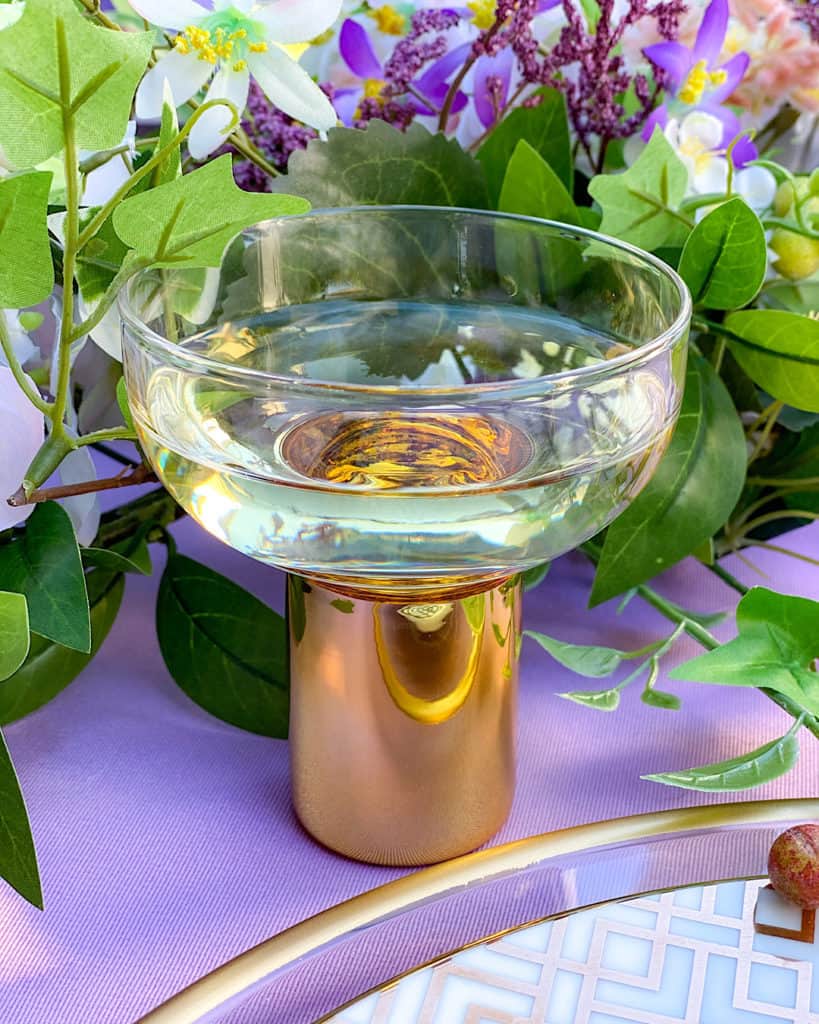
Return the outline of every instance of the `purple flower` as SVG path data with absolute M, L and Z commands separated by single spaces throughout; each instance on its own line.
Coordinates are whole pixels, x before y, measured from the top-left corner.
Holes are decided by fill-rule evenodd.
M 335 108 L 343 123 L 350 126 L 384 113 L 390 121 L 401 121 L 400 114 L 395 110 L 397 97 L 409 94 L 415 98 L 404 106 L 410 121 L 414 115 L 433 115 L 446 96 L 448 75 L 463 63 L 464 56 L 457 49 L 442 57 L 420 77 L 414 77 L 429 57 L 427 51 L 431 46 L 436 53 L 446 45 L 444 40 L 412 46 L 412 53 L 406 43 L 416 44 L 417 35 L 399 43 L 386 65 L 379 60 L 365 29 L 353 19 L 345 19 L 339 36 L 339 53 L 351 72 L 363 81 L 361 86 L 335 90 Z M 459 91 L 452 109 L 453 114 L 464 107 L 468 99 Z M 447 23 L 459 16 L 452 11 L 426 13 L 442 14 Z M 433 28 L 441 28 L 440 19 L 431 24 Z M 416 31 L 421 25 L 416 25 L 414 18 L 413 27 Z
M 744 76 L 750 62 L 750 56 L 742 51 L 721 66 L 717 65 L 725 40 L 729 15 L 728 0 L 712 0 L 705 12 L 693 47 L 689 48 L 677 41 L 665 41 L 646 47 L 643 52 L 652 64 L 661 71 L 664 86 L 686 105 L 701 107 L 717 107 L 730 97 Z

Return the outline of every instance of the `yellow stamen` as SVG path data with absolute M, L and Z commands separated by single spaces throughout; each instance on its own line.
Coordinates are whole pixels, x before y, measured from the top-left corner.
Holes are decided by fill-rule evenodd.
M 387 34 L 401 35 L 404 31 L 406 23 L 405 17 L 390 4 L 385 4 L 368 11 L 369 15 L 374 19 L 379 30 Z
M 255 53 L 262 53 L 267 51 L 268 47 L 267 43 L 262 41 L 263 42 L 252 42 L 248 44 L 248 51 Z
M 372 79 L 365 79 L 363 91 L 365 98 L 374 99 L 380 99 L 382 90 L 386 84 L 384 80 Z
M 722 69 L 709 73 L 709 80 L 712 86 L 719 86 L 724 84 L 727 79 L 727 72 Z
M 473 13 L 472 23 L 479 29 L 484 30 L 488 29 L 494 24 L 496 15 L 496 4 L 495 0 L 468 0 L 466 5 Z
M 190 43 L 186 37 L 182 35 L 177 35 L 174 39 L 174 48 L 179 52 L 185 55 L 189 54 L 191 51 Z
M 240 72 L 246 70 L 247 66 L 247 62 L 244 60 L 237 60 L 233 65 L 233 71 Z
M 309 46 L 320 46 L 330 41 L 334 37 L 334 32 L 332 28 L 331 27 L 309 41 Z

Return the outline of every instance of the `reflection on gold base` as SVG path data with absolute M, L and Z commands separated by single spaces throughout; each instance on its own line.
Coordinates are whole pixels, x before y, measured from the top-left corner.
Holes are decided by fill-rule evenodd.
M 294 807 L 304 827 L 321 843 L 352 858 L 385 865 L 404 866 L 433 863 L 471 851 L 490 838 L 507 818 L 514 791 L 517 671 L 520 642 L 520 584 L 516 579 L 479 594 L 431 604 L 399 604 L 350 598 L 292 576 L 288 587 L 290 630 L 291 692 L 290 743 Z

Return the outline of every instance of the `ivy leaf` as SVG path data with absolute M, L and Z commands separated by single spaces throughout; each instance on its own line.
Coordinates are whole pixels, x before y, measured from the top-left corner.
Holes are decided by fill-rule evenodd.
M 274 193 L 295 192 L 309 200 L 314 209 L 360 205 L 427 205 L 484 209 L 489 205 L 483 170 L 475 159 L 464 152 L 455 140 L 448 140 L 441 133 L 433 134 L 419 124 L 414 124 L 404 133 L 380 120 L 372 120 L 365 129 L 334 128 L 330 130 L 326 141 L 312 140 L 305 150 L 295 151 L 290 158 L 287 175 L 274 179 L 270 187 Z
M 722 204 L 706 215 L 694 229 L 685 244 L 679 266 L 679 272 L 689 287 L 695 302 L 712 309 L 725 310 L 739 309 L 753 300 L 762 284 L 767 268 L 767 253 L 764 230 L 757 216 L 740 197 L 735 197 Z
M 159 645 L 168 670 L 183 691 L 208 712 L 229 723 L 259 734 L 286 738 L 288 731 L 288 664 L 286 626 L 283 618 L 252 595 L 225 577 L 184 556 L 171 552 L 160 585 L 156 616 Z
M 690 554 L 723 525 L 739 498 L 744 482 L 747 457 L 744 432 L 733 402 L 717 374 L 706 360 L 692 354 L 689 358 L 684 398 L 677 428 L 653 478 L 626 511 L 608 528 L 590 599 L 592 607 L 642 583 Z
M 620 701 L 620 690 L 616 687 L 607 690 L 597 691 L 576 691 L 561 693 L 558 696 L 584 706 L 610 712 L 618 708 Z
M 70 119 L 74 126 L 77 147 L 98 152 L 118 146 L 124 135 L 135 91 L 150 58 L 153 40 L 152 33 L 111 31 L 95 25 L 81 14 L 72 0 L 26 0 L 24 13 L 16 23 L 0 33 L 0 148 L 14 167 L 35 166 L 61 151 L 65 147 L 64 122 Z
M 573 191 L 573 164 L 565 99 L 557 89 L 543 89 L 541 102 L 536 107 L 520 107 L 511 112 L 492 132 L 477 152 L 477 156 L 486 174 L 492 207 L 496 208 L 512 154 L 521 140 L 533 148 L 555 173 L 569 194 Z
M 549 165 L 528 142 L 522 139 L 518 143 L 510 159 L 503 181 L 498 207 L 500 211 L 550 219 L 572 224 L 579 224 L 578 212 L 573 200 L 560 179 Z
M 676 209 L 684 196 L 688 182 L 688 171 L 658 127 L 649 142 L 633 165 L 621 174 L 596 175 L 589 184 L 589 193 L 602 207 L 603 215 L 600 231 L 649 250 L 681 244 L 691 229 Z
M 736 360 L 753 381 L 774 397 L 798 409 L 819 413 L 819 322 L 803 315 L 789 311 L 764 309 L 732 313 L 726 318 L 725 325 L 738 339 L 729 341 L 729 346 Z
M 38 505 L 27 521 L 24 533 L 0 548 L 0 577 L 4 587 L 27 597 L 31 630 L 66 647 L 86 653 L 90 651 L 91 639 L 88 598 L 78 545 L 69 516 L 61 506 L 54 502 L 46 502 Z
M 682 770 L 643 776 L 643 779 L 679 788 L 710 792 L 733 792 L 749 789 L 775 779 L 787 773 L 795 764 L 799 755 L 799 744 L 793 728 L 787 734 L 744 755 L 712 764 Z
M 82 297 L 92 307 L 102 298 L 129 251 L 117 235 L 113 227 L 112 218 L 108 217 L 91 241 L 82 250 L 77 260 L 76 278 Z M 82 229 L 97 212 L 97 208 L 91 208 L 81 213 L 80 226 Z M 64 221 L 61 216 L 59 227 L 52 222 L 54 230 L 58 231 L 61 238 Z
M 808 668 L 819 654 L 819 603 L 805 598 L 781 594 L 756 586 L 744 596 L 737 607 L 737 637 L 715 649 L 674 668 L 669 678 L 706 683 L 764 688 L 782 693 L 813 714 L 819 714 L 819 676 Z
M 43 909 L 43 900 L 36 855 L 27 812 L 17 776 L 4 739 L 0 733 L 0 875 L 24 898 L 39 909 Z
M 39 303 L 51 293 L 54 281 L 53 270 L 46 220 L 51 174 L 44 172 L 31 172 L 0 179 L 0 308 L 23 307 Z
M 310 206 L 305 200 L 291 196 L 247 193 L 237 187 L 233 178 L 231 156 L 226 154 L 190 173 L 144 193 L 129 197 L 118 206 L 113 215 L 114 228 L 120 239 L 140 256 L 161 267 L 219 267 L 225 248 L 235 235 L 249 225 L 277 216 L 305 212 Z
M 30 639 L 27 602 L 24 595 L 2 591 L 0 595 L 0 680 L 5 680 L 17 670 L 28 654 Z
M 626 652 L 616 649 L 594 645 L 578 645 L 564 642 L 538 632 L 526 630 L 523 634 L 534 640 L 557 661 L 564 666 L 584 676 L 597 678 L 607 676 L 613 673 L 624 658 L 630 658 L 645 652 Z
M 0 726 L 23 717 L 45 704 L 65 688 L 88 665 L 99 649 L 114 622 L 121 603 L 124 589 L 124 577 L 95 569 L 86 575 L 89 602 L 92 640 L 90 653 L 86 654 L 58 645 L 36 635 L 32 636 L 28 657 L 18 670 L 0 686 Z

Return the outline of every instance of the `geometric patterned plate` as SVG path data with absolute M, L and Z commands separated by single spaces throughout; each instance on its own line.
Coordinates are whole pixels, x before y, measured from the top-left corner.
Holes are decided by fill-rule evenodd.
M 819 973 L 814 918 L 787 906 L 761 880 L 771 843 L 783 829 L 798 822 L 819 821 L 819 798 L 690 807 L 589 824 L 512 842 L 412 873 L 317 914 L 228 961 L 144 1016 L 138 1024 L 363 1024 L 621 1024 L 778 1024 L 819 1024 Z
M 814 916 L 797 910 L 780 901 L 764 881 L 736 881 L 654 894 L 569 914 L 559 919 L 514 930 L 502 938 L 467 949 L 438 964 L 414 972 L 329 1018 L 335 1024 L 570 1024 L 623 1024 L 627 1022 L 729 1024 L 819 1023 L 819 946 L 814 941 Z

